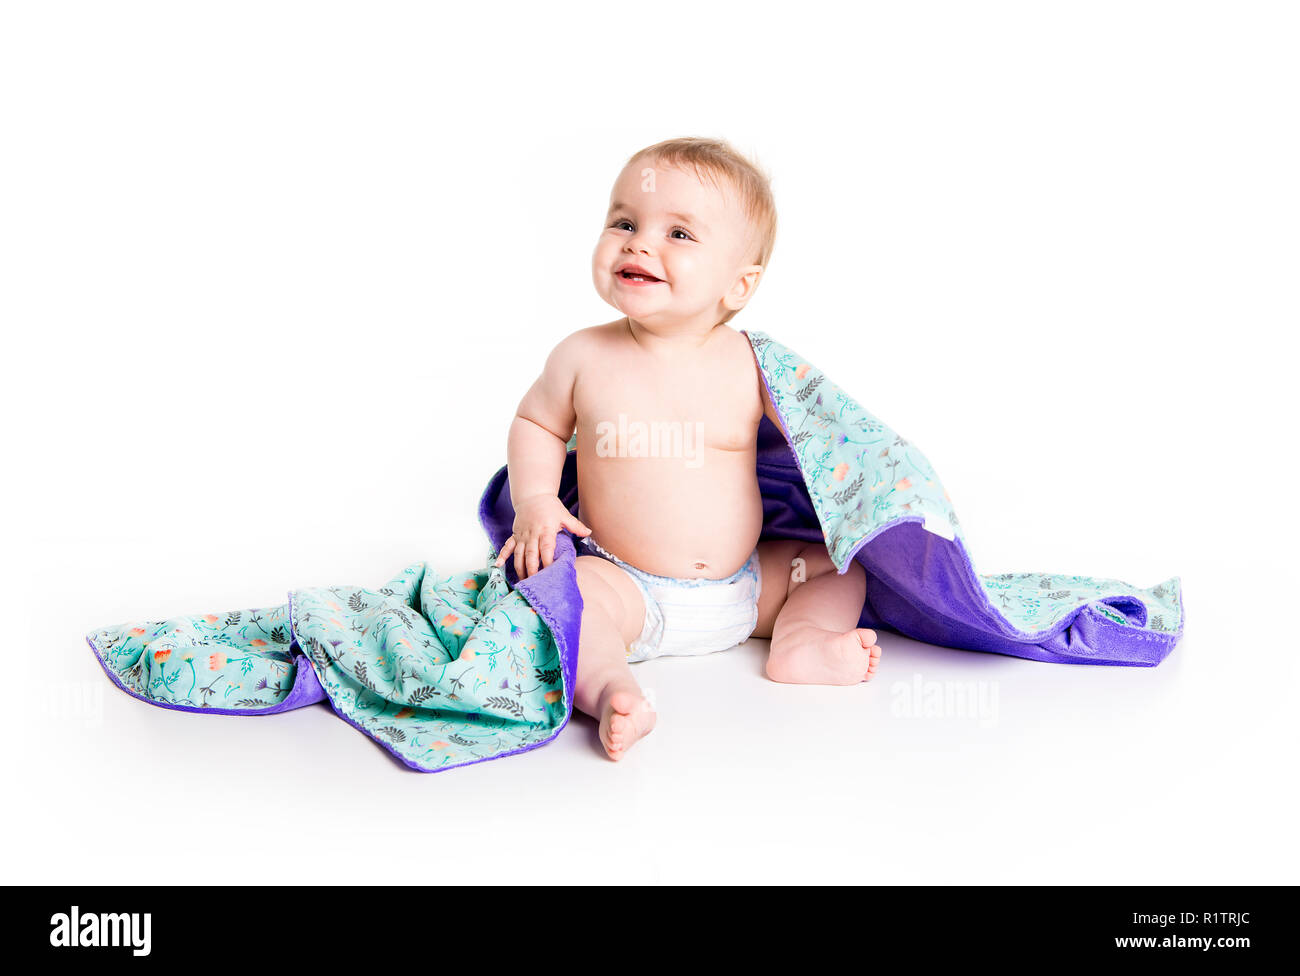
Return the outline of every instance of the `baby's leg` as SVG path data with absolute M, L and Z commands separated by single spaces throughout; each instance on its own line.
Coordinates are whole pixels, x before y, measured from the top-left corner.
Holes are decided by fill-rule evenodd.
M 579 556 L 576 561 L 577 582 L 584 602 L 574 701 L 579 710 L 599 720 L 599 737 L 610 759 L 621 759 L 631 746 L 655 726 L 655 714 L 632 675 L 626 656 L 628 643 L 635 640 L 643 627 L 645 608 L 639 589 L 625 571 L 607 560 L 593 556 Z
M 763 577 L 756 637 L 771 637 L 771 646 L 765 672 L 771 679 L 786 683 L 853 684 L 872 678 L 880 655 L 874 630 L 857 627 L 865 595 L 865 571 L 855 561 L 844 575 L 838 575 L 824 545 L 790 540 L 761 542 L 758 548 Z

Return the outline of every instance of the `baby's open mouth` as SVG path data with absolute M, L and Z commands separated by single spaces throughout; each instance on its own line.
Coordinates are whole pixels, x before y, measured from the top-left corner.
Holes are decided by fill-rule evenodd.
M 625 280 L 632 281 L 650 283 L 661 282 L 661 279 L 647 273 L 627 270 L 623 270 L 616 274 Z

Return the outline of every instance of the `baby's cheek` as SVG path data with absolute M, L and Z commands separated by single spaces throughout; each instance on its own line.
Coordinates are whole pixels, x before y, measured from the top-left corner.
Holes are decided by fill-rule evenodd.
M 671 267 L 670 277 L 675 285 L 690 285 L 698 283 L 702 276 L 702 271 L 707 265 L 697 257 L 692 255 L 682 254 L 675 257 Z

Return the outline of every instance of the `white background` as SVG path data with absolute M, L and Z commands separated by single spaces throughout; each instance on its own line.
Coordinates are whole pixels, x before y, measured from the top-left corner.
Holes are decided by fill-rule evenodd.
M 1128 3 L 459 5 L 375 3 L 9 3 L 0 14 L 0 308 L 3 317 L 5 801 L 0 819 L 7 882 L 740 881 L 1199 883 L 1297 882 L 1293 447 L 1299 151 L 1296 8 L 1285 3 Z M 703 660 L 639 665 L 660 706 L 659 728 L 620 765 L 602 758 L 592 721 L 579 716 L 554 744 L 525 755 L 430 776 L 409 772 L 322 705 L 265 719 L 197 716 L 149 707 L 111 687 L 82 638 L 100 625 L 282 603 L 290 587 L 381 583 L 416 559 L 450 572 L 483 564 L 476 499 L 504 456 L 508 420 L 547 351 L 568 331 L 616 317 L 591 288 L 589 263 L 614 176 L 634 149 L 688 133 L 726 137 L 771 173 L 782 224 L 768 279 L 734 326 L 765 330 L 812 361 L 928 455 L 953 498 L 979 572 L 1045 571 L 1115 577 L 1143 586 L 1182 576 L 1187 636 L 1156 670 L 1059 666 L 929 647 L 886 633 L 879 677 L 856 689 L 778 686 L 762 678 L 763 641 Z M 908 717 L 904 690 L 917 682 L 982 683 L 995 711 Z

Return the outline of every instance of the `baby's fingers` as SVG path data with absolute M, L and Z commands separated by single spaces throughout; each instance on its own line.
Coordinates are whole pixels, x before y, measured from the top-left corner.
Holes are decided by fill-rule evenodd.
M 514 564 L 517 578 L 522 580 L 526 578 L 524 558 L 527 544 L 525 539 L 524 544 L 516 546 L 513 553 L 514 559 Z
M 562 524 L 576 534 L 583 536 L 590 535 L 592 530 L 574 516 L 570 515 L 566 515 L 562 520 Z
M 542 567 L 547 567 L 551 565 L 553 561 L 555 548 L 555 535 L 548 533 L 541 541 L 539 545 L 539 554 Z
M 515 548 L 515 541 L 512 535 L 503 545 L 493 565 L 500 567 L 504 565 L 506 559 Z

